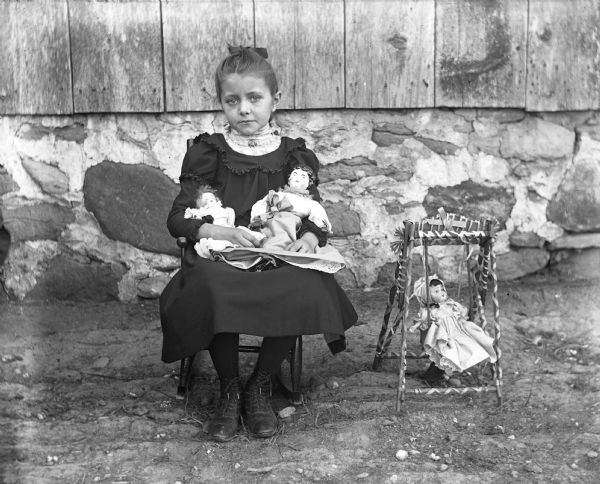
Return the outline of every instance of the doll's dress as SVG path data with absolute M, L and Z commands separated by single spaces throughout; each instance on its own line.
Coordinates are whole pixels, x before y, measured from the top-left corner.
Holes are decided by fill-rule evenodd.
M 233 226 L 229 221 L 235 217 L 234 209 L 228 207 L 224 207 L 201 208 L 195 208 L 187 207 L 183 218 L 199 219 L 210 214 L 213 218 L 212 224 L 224 226 Z M 213 252 L 218 252 L 228 248 L 239 247 L 228 240 L 214 239 L 210 238 L 202 238 L 194 244 L 194 248 L 199 256 L 214 260 Z M 243 226 L 239 226 L 239 228 L 247 231 L 256 237 L 260 240 L 264 238 L 263 234 L 259 232 L 251 230 Z
M 430 359 L 441 369 L 450 374 L 455 371 L 461 372 L 487 359 L 492 363 L 496 361 L 497 357 L 493 347 L 493 339 L 489 336 L 476 324 L 466 319 L 467 309 L 456 301 L 449 298 L 437 307 L 430 307 L 430 316 L 432 324 L 426 334 L 423 346 Z M 420 311 L 426 311 L 425 307 Z
M 317 247 L 314 254 L 299 253 L 286 250 L 289 245 L 296 240 L 296 235 L 303 218 L 307 218 L 323 231 L 331 232 L 331 224 L 323 207 L 308 195 L 297 193 L 284 189 L 276 191 L 270 190 L 265 197 L 254 204 L 251 211 L 251 221 L 261 216 L 264 224 L 260 230 L 265 237 L 259 248 L 225 248 L 214 252 L 222 261 L 243 269 L 249 269 L 264 260 L 273 257 L 289 264 L 297 266 L 329 273 L 335 273 L 346 266 L 343 257 L 336 248 L 329 244 L 322 247 Z

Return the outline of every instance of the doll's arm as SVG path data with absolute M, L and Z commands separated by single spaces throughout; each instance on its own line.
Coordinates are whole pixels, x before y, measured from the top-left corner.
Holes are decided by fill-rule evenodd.
M 311 221 L 320 228 L 328 233 L 332 233 L 332 226 L 330 221 L 325 210 L 321 204 L 313 200 L 310 205 L 309 220 Z
M 235 224 L 235 211 L 230 207 L 226 207 L 225 209 L 227 217 L 226 222 L 228 226 L 233 227 Z

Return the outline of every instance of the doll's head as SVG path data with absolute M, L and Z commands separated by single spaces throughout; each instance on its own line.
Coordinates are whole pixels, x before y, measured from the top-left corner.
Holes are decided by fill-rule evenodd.
M 215 85 L 217 97 L 231 128 L 241 134 L 248 136 L 254 135 L 268 124 L 281 96 L 278 87 L 276 76 L 270 63 L 266 60 L 267 54 L 266 49 L 256 49 L 249 47 L 237 47 L 229 46 L 230 55 L 224 59 L 218 67 L 215 74 Z
M 445 302 L 448 298 L 448 296 L 444 284 L 441 280 L 437 279 L 431 279 L 429 285 L 429 297 L 431 302 L 439 304 Z
M 421 305 L 422 306 L 433 303 L 440 303 L 445 302 L 448 298 L 444 282 L 434 274 L 428 278 L 429 283 L 427 288 L 425 277 L 421 277 L 414 283 L 413 294 Z M 427 298 L 427 292 L 429 292 L 429 301 Z
M 198 192 L 196 200 L 196 208 L 203 209 L 209 209 L 222 206 L 222 203 L 213 190 L 207 187 L 201 187 Z
M 307 165 L 302 164 L 298 164 L 291 167 L 291 170 L 287 176 L 287 184 L 286 188 L 294 192 L 303 193 L 307 193 L 308 189 L 315 185 L 316 179 L 313 169 Z

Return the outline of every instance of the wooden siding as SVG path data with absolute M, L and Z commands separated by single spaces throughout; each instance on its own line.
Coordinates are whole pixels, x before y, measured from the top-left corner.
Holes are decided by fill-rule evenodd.
M 253 0 L 163 0 L 162 8 L 164 45 L 166 106 L 168 111 L 207 111 L 219 109 L 214 86 L 214 73 L 218 64 L 228 53 L 228 45 L 253 45 L 254 34 L 253 19 Z
M 550 110 L 575 110 L 600 109 L 600 2 L 596 0 L 529 0 L 529 45 L 527 73 L 528 79 L 526 108 L 533 111 Z
M 433 106 L 434 98 L 434 44 L 435 4 L 433 0 L 411 0 L 400 2 L 392 0 L 367 2 L 356 0 L 346 0 L 346 106 L 354 108 L 378 108 L 397 107 L 416 108 Z
M 437 0 L 436 11 L 436 83 L 435 106 L 464 107 L 522 107 L 525 103 L 527 8 L 527 0 Z
M 540 111 L 600 109 L 600 0 L 296 0 L 1 0 L 0 59 L 0 114 L 59 114 L 105 112 L 209 111 L 219 109 L 214 90 L 214 69 L 227 53 L 227 44 L 267 47 L 283 93 L 281 109 L 361 108 L 510 107 Z
M 164 109 L 160 13 L 160 2 L 156 0 L 133 0 L 115 2 L 73 1 L 69 2 L 73 77 L 74 105 L 75 112 L 158 112 Z
M 71 82 L 70 54 L 67 1 L 45 0 L 33 2 L 4 1 L 0 3 L 0 110 L 1 114 L 69 114 L 73 112 Z

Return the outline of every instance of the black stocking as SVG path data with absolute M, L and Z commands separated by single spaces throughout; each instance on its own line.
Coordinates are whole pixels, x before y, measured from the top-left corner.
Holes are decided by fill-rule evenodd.
M 270 374 L 276 373 L 279 369 L 284 359 L 290 351 L 296 340 L 297 336 L 285 336 L 283 337 L 265 337 L 262 343 L 257 363 L 257 369 L 262 372 Z
M 239 355 L 238 351 L 239 341 L 239 334 L 233 333 L 218 333 L 213 338 L 209 346 L 209 352 L 220 381 L 222 390 L 226 387 L 229 381 L 239 376 Z

